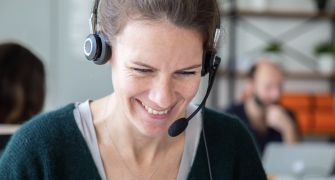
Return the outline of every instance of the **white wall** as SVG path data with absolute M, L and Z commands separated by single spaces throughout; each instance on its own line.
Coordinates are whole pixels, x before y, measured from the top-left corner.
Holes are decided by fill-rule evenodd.
M 90 17 L 91 5 L 91 1 L 73 0 L 62 0 L 58 2 L 58 32 L 58 38 L 54 38 L 58 45 L 57 70 L 56 74 L 58 75 L 57 93 L 56 104 L 62 104 L 73 101 L 82 101 L 88 99 L 94 99 L 106 95 L 112 91 L 112 86 L 111 82 L 110 69 L 109 65 L 98 66 L 86 60 L 83 54 L 83 42 L 89 33 L 88 18 Z

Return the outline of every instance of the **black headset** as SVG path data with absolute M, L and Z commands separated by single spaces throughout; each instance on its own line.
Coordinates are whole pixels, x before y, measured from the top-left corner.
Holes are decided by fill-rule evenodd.
M 95 64 L 102 65 L 104 64 L 110 59 L 111 55 L 111 48 L 108 42 L 108 39 L 106 35 L 101 31 L 97 31 L 96 28 L 97 24 L 97 20 L 98 8 L 100 0 L 95 0 L 90 19 L 89 18 L 90 33 L 87 37 L 84 43 L 84 52 L 85 56 L 89 61 L 93 61 Z
M 89 61 L 93 61 L 95 64 L 102 65 L 106 63 L 110 58 L 112 53 L 111 48 L 109 44 L 107 36 L 101 31 L 97 31 L 96 26 L 97 28 L 97 22 L 98 8 L 100 0 L 95 0 L 90 19 L 89 18 L 90 33 L 87 37 L 84 43 L 84 52 L 85 56 Z M 205 76 L 207 73 L 211 73 L 212 68 L 213 69 L 216 52 L 215 48 L 220 34 L 220 21 L 216 27 L 213 42 L 213 50 L 206 49 L 203 54 L 202 67 L 201 76 Z

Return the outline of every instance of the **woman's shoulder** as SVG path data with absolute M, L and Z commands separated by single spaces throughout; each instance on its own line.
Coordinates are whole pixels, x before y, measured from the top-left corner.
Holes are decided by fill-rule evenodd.
M 22 177 L 28 174 L 33 179 L 43 179 L 43 177 L 77 177 L 81 177 L 85 175 L 97 177 L 98 175 L 88 149 L 75 121 L 73 111 L 76 105 L 70 104 L 54 111 L 40 114 L 34 117 L 21 126 L 21 128 L 13 135 L 6 148 L 0 160 L 0 177 L 19 177 L 17 178 L 6 178 L 9 179 L 22 179 Z M 97 178 L 88 178 L 92 180 Z M 59 167 L 64 167 L 63 169 Z
M 23 124 L 14 134 L 9 143 L 9 146 L 14 143 L 15 144 L 31 146 L 37 145 L 45 141 L 51 141 L 56 138 L 61 136 L 61 134 L 65 135 L 72 132 L 76 126 L 73 114 L 74 104 L 69 104 L 56 110 L 44 113 L 39 114 L 35 116 Z
M 211 156 L 217 159 L 225 159 L 219 162 L 229 162 L 234 165 L 235 170 L 237 174 L 234 174 L 241 179 L 266 179 L 265 173 L 260 160 L 260 155 L 255 145 L 255 142 L 253 137 L 244 123 L 237 117 L 226 113 L 220 112 L 215 111 L 210 109 L 205 109 L 203 113 L 204 113 L 204 127 L 206 130 L 206 137 L 209 149 L 212 149 Z M 217 164 L 217 166 L 221 166 L 223 164 Z
M 219 129 L 219 131 L 217 132 L 226 133 L 224 132 L 232 133 L 232 131 L 238 131 L 236 132 L 244 131 L 248 132 L 248 131 L 245 125 L 237 116 L 229 114 L 225 112 L 219 112 L 212 109 L 206 108 L 204 108 L 203 115 L 204 121 L 205 123 L 204 124 L 212 129 Z
M 80 137 L 80 133 L 76 125 L 73 114 L 74 104 L 70 104 L 63 107 L 53 111 L 37 115 L 27 121 L 15 132 L 6 146 L 6 148 L 2 156 L 2 162 L 6 160 L 3 159 L 23 159 L 36 157 L 49 151 L 56 152 L 61 147 L 68 147 L 70 142 L 76 140 L 76 142 L 71 143 L 78 143 L 78 137 Z
M 27 133 L 29 132 L 34 133 L 38 133 L 39 131 L 43 131 L 52 132 L 51 130 L 53 129 L 62 128 L 62 129 L 75 124 L 73 112 L 75 105 L 72 103 L 67 105 L 56 110 L 39 114 L 35 116 L 22 125 L 21 127 L 16 133 L 20 134 L 21 133 Z
M 223 148 L 227 147 L 235 149 L 235 148 L 240 149 L 256 148 L 254 139 L 250 132 L 246 126 L 238 117 L 222 112 L 220 112 L 206 108 L 203 112 L 204 122 L 204 127 L 206 130 L 206 135 L 209 139 L 213 139 L 217 142 L 222 142 L 215 145 L 220 146 Z M 224 145 L 230 145 L 228 146 L 223 146 Z

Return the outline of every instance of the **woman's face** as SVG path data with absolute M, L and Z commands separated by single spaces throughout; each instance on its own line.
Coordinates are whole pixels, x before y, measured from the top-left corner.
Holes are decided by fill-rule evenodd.
M 111 65 L 112 69 L 112 77 L 117 103 L 116 113 L 120 114 L 130 126 L 145 136 L 154 137 L 167 134 L 168 127 L 177 119 L 185 116 L 186 107 L 195 95 L 198 89 L 201 77 L 202 51 L 202 47 L 203 41 L 199 33 L 194 30 L 178 27 L 166 21 L 138 21 L 129 21 L 122 31 L 117 35 L 113 41 Z

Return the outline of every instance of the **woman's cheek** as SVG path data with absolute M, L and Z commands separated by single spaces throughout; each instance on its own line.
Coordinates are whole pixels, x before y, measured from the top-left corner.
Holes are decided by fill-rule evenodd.
M 130 94 L 134 95 L 142 93 L 144 91 L 149 88 L 151 81 L 151 80 L 147 78 L 143 78 L 136 76 L 126 76 L 128 77 L 124 77 L 123 82 L 122 89 Z
M 195 78 L 197 79 L 189 80 L 186 82 L 184 82 L 180 83 L 179 91 L 187 101 L 191 101 L 196 94 L 198 90 L 200 83 L 200 78 Z

